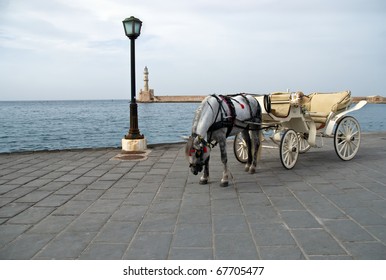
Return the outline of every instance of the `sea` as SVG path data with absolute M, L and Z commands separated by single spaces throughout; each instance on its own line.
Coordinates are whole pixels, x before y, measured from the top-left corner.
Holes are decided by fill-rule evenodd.
M 121 140 L 128 132 L 130 124 L 129 100 L 78 100 L 74 101 L 0 101 L 0 153 L 32 151 L 114 147 L 121 148 Z M 138 103 L 138 121 L 140 132 L 146 137 L 148 144 L 173 143 L 182 142 L 183 138 L 191 134 L 192 120 L 199 103 Z M 368 104 L 363 108 L 350 114 L 360 122 L 362 132 L 386 132 L 386 104 Z

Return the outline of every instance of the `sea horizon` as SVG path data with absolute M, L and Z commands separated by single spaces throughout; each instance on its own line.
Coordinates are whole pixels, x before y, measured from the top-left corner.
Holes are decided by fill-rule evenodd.
M 0 101 L 0 153 L 31 151 L 41 151 L 90 148 L 121 148 L 121 141 L 128 132 L 130 123 L 130 111 L 129 107 L 130 101 L 126 99 L 109 99 L 97 100 L 54 100 Z M 148 144 L 178 143 L 183 141 L 183 137 L 189 136 L 191 132 L 192 121 L 199 103 L 138 103 L 138 119 L 140 132 L 147 138 Z M 362 132 L 379 132 L 386 131 L 386 104 L 367 104 L 364 108 L 351 114 L 360 122 Z

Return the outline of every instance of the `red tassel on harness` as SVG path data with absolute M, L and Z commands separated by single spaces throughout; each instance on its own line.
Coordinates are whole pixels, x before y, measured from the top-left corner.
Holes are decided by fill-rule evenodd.
M 245 105 L 240 103 L 241 108 L 244 109 L 245 106 L 243 106 Z

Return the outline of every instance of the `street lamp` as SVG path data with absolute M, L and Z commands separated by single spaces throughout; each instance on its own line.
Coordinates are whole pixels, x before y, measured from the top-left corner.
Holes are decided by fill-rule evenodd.
M 147 145 L 145 137 L 140 133 L 138 126 L 138 108 L 135 97 L 136 93 L 135 70 L 135 40 L 140 34 L 142 25 L 142 21 L 132 16 L 123 20 L 123 24 L 126 36 L 130 39 L 131 57 L 131 91 L 130 114 L 130 128 L 128 133 L 122 140 L 122 149 L 125 151 L 136 151 L 145 150 Z
M 135 40 L 140 34 L 142 23 L 140 20 L 132 16 L 130 18 L 126 18 L 123 22 L 125 32 L 126 36 L 130 38 L 131 54 L 131 92 L 130 115 L 130 128 L 128 133 L 125 137 L 125 139 L 143 139 L 145 136 L 141 135 L 138 126 L 138 114 L 137 105 L 135 97 L 136 93 L 135 70 Z

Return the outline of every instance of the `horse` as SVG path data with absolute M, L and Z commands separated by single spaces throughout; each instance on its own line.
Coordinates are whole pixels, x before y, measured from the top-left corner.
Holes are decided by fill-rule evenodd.
M 203 174 L 200 179 L 199 184 L 207 184 L 209 179 L 209 162 L 211 149 L 218 143 L 220 148 L 221 158 L 223 165 L 223 175 L 221 181 L 220 186 L 227 187 L 229 183 L 229 172 L 227 164 L 226 138 L 241 132 L 248 146 L 248 159 L 244 169 L 251 174 L 255 173 L 258 155 L 260 148 L 260 139 L 262 115 L 262 111 L 259 102 L 252 95 L 244 94 L 237 94 L 235 95 L 209 95 L 200 104 L 195 113 L 192 126 L 192 132 L 186 144 L 185 153 L 192 173 L 196 175 L 204 169 Z

